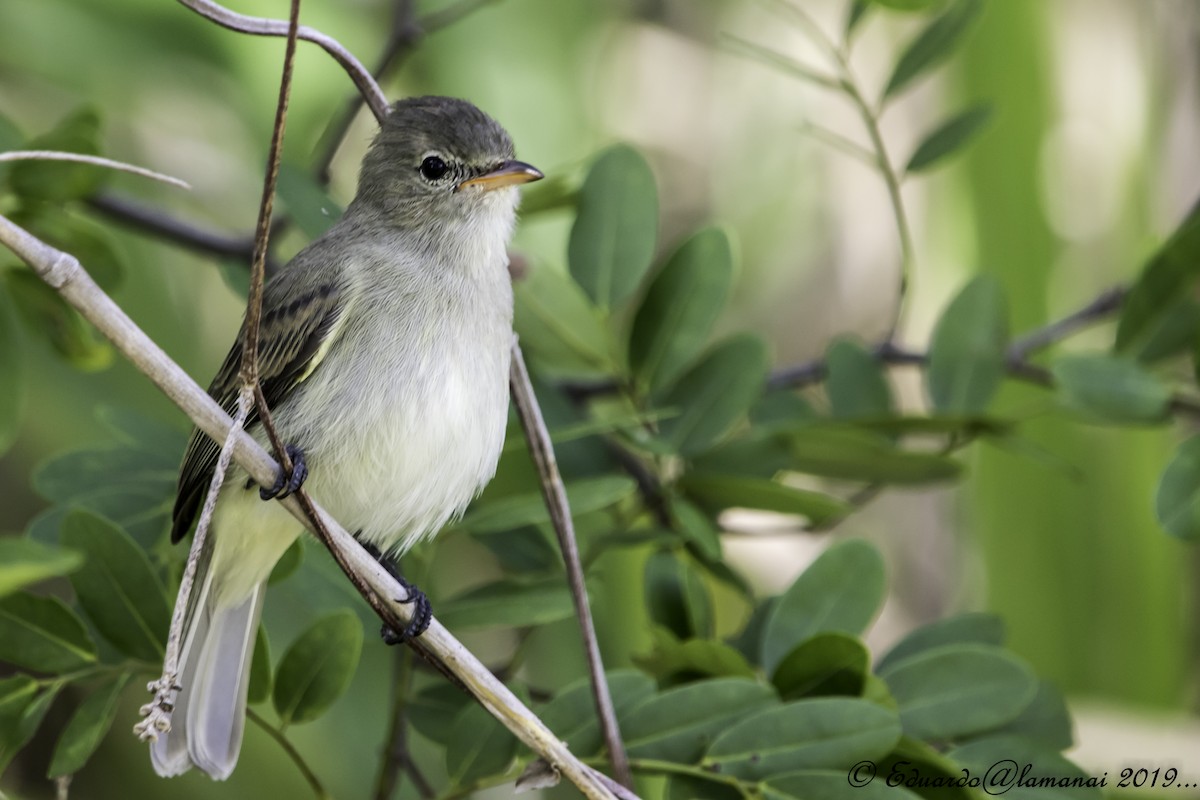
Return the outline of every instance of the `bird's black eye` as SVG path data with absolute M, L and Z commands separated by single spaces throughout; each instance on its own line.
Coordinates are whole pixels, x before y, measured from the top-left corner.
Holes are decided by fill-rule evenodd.
M 420 172 L 424 178 L 431 181 L 435 181 L 443 177 L 449 169 L 447 165 L 439 156 L 428 156 L 422 162 L 420 166 Z

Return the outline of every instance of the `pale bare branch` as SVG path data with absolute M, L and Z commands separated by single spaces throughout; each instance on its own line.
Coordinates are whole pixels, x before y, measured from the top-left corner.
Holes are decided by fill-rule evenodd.
M 180 179 L 142 167 L 98 156 L 60 151 L 34 150 L 30 151 L 11 151 L 0 153 L 0 162 L 31 160 L 47 160 L 77 162 L 125 172 L 152 179 L 180 188 L 191 190 L 191 185 Z

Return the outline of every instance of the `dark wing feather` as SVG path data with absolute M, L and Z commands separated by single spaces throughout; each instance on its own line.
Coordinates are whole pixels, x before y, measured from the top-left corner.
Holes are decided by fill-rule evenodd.
M 324 283 L 311 290 L 300 292 L 294 290 L 289 268 L 268 283 L 264 293 L 264 311 L 260 327 L 259 356 L 260 380 L 268 407 L 275 408 L 287 398 L 293 388 L 316 366 L 314 360 L 335 327 L 343 308 L 343 288 L 336 282 Z M 219 455 L 219 445 L 197 428 L 192 432 L 182 463 L 173 513 L 171 540 L 176 543 L 186 535 L 208 490 Z M 240 386 L 239 375 L 244 337 L 244 327 L 207 392 L 231 415 L 235 414 Z M 252 409 L 245 424 L 248 429 L 258 418 L 257 410 Z

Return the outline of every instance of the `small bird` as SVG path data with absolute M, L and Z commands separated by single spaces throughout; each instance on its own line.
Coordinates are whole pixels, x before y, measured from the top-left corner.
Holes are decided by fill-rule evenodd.
M 511 138 L 499 124 L 467 101 L 443 97 L 422 97 L 395 102 L 363 161 L 356 196 L 335 226 L 301 251 L 265 285 L 259 347 L 261 386 L 295 466 L 271 488 L 259 490 L 241 468 L 232 468 L 221 489 L 186 618 L 180 658 L 179 690 L 170 730 L 150 746 L 157 774 L 174 777 L 194 765 L 216 780 L 228 777 L 236 765 L 243 733 L 250 663 L 268 578 L 275 564 L 303 528 L 279 503 L 262 501 L 294 491 L 303 480 L 315 499 L 366 546 L 396 557 L 461 513 L 494 474 L 506 431 L 513 302 L 506 257 L 519 199 L 517 185 L 543 178 L 536 168 L 515 159 Z M 186 536 L 205 497 L 218 457 L 218 444 L 194 430 L 182 463 L 173 515 L 172 542 Z M 244 327 L 208 391 L 229 412 L 237 407 Z M 246 428 L 262 444 L 267 438 L 253 412 Z M 426 600 L 424 619 L 401 635 L 418 635 L 429 620 Z

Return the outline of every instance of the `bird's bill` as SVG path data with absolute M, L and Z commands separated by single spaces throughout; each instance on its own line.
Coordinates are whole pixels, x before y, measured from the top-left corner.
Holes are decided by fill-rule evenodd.
M 478 186 L 484 191 L 490 191 L 512 185 L 517 185 L 539 180 L 544 177 L 543 173 L 534 167 L 521 161 L 510 160 L 502 163 L 494 169 L 482 175 L 462 181 L 456 188 L 460 190 L 467 187 Z

